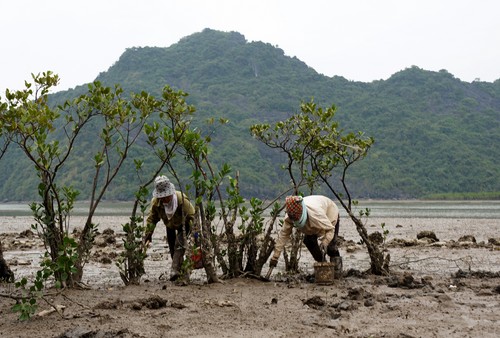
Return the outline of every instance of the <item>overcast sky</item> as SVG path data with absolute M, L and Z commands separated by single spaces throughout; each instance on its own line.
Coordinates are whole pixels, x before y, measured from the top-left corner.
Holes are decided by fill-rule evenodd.
M 99 73 L 107 71 L 127 48 L 148 46 L 167 47 L 178 42 L 182 38 L 207 28 L 223 31 L 236 31 L 244 35 L 247 41 L 260 41 L 280 47 L 289 56 L 295 56 L 320 73 L 329 76 L 340 75 L 350 80 L 367 82 L 389 78 L 392 74 L 414 65 L 426 70 L 437 71 L 445 69 L 461 80 L 469 82 L 477 80 L 492 82 L 500 78 L 500 0 L 246 0 L 0 0 L 0 58 L 0 95 L 3 99 L 5 89 L 24 89 L 24 80 L 31 80 L 31 74 L 50 70 L 60 75 L 61 81 L 56 90 L 62 90 L 93 81 Z

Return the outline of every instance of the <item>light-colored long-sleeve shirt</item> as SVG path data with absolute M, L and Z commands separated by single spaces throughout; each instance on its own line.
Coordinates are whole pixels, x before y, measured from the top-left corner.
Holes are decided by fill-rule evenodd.
M 339 217 L 339 210 L 335 203 L 328 197 L 320 195 L 311 195 L 303 198 L 307 211 L 307 220 L 304 227 L 296 229 L 307 235 L 317 235 L 321 240 L 323 245 L 328 245 L 334 236 L 335 226 Z M 272 258 L 277 260 L 281 254 L 284 247 L 289 240 L 293 230 L 293 221 L 286 215 L 283 227 L 280 232 L 278 240 L 277 240 Z

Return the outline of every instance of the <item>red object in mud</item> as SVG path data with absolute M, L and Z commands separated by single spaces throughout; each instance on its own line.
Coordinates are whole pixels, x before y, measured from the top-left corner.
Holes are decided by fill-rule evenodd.
M 194 248 L 191 256 L 191 260 L 193 263 L 193 268 L 195 269 L 199 269 L 203 268 L 203 264 L 201 248 L 197 247 L 195 248 Z

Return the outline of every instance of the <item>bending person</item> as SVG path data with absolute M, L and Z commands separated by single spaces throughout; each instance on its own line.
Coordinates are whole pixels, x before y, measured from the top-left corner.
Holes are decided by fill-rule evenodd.
M 174 281 L 181 277 L 181 269 L 187 245 L 187 238 L 191 231 L 191 225 L 194 220 L 195 209 L 185 194 L 175 190 L 174 184 L 170 182 L 166 176 L 159 176 L 155 179 L 154 186 L 153 197 L 151 203 L 149 214 L 146 221 L 147 227 L 144 242 L 151 241 L 156 225 L 161 219 L 166 227 L 167 240 L 170 254 L 172 261 L 170 280 Z M 185 271 L 185 279 L 189 279 L 189 271 Z
M 279 258 L 286 244 L 289 240 L 294 228 L 303 233 L 304 233 L 304 243 L 316 262 L 324 262 L 327 253 L 330 258 L 330 262 L 335 262 L 336 275 L 340 275 L 342 268 L 342 260 L 337 246 L 337 242 L 339 223 L 339 210 L 335 203 L 328 197 L 320 195 L 305 196 L 307 197 L 295 196 L 288 196 L 285 201 L 286 215 L 283 227 L 279 235 L 269 266 L 272 268 L 276 267 Z

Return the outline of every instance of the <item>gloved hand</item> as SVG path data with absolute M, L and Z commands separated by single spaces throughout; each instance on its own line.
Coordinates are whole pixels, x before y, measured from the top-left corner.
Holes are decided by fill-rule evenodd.
M 327 253 L 328 244 L 327 244 L 323 242 L 321 243 L 320 244 L 320 249 L 322 253 L 323 257 L 324 258 Z
M 278 260 L 274 258 L 271 258 L 269 265 L 270 268 L 275 268 L 277 265 Z
M 149 242 L 150 244 L 152 240 L 152 234 L 148 235 L 146 235 L 142 240 L 143 247 L 144 246 L 149 246 Z
M 150 229 L 147 229 L 144 236 L 142 240 L 143 244 L 150 243 L 152 241 L 154 229 L 153 227 L 153 231 L 147 231 Z

